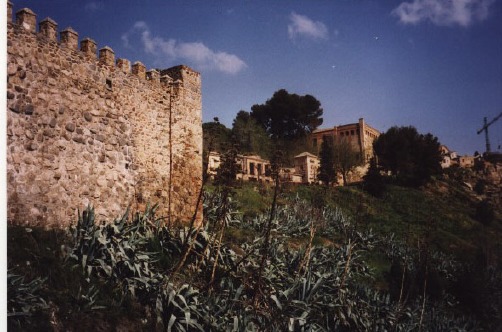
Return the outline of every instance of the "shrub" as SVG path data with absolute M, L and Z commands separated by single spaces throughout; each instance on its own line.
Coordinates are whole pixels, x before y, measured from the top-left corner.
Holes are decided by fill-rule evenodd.
M 490 202 L 487 200 L 483 200 L 477 204 L 476 208 L 476 212 L 475 219 L 487 226 L 491 224 L 495 217 L 495 214 L 494 209 Z
M 372 289 L 367 281 L 372 279 L 372 273 L 365 259 L 372 250 L 384 252 L 402 267 L 407 266 L 408 279 L 418 278 L 424 265 L 419 257 L 428 257 L 430 266 L 443 275 L 453 275 L 453 268 L 444 256 L 433 254 L 423 256 L 423 250 L 411 251 L 406 245 L 389 238 L 378 238 L 369 230 L 360 230 L 340 209 L 316 208 L 308 202 L 298 199 L 291 200 L 269 212 L 257 215 L 252 223 L 236 221 L 231 198 L 217 190 L 213 194 L 204 194 L 204 225 L 194 229 L 174 229 L 166 228 L 157 223 L 153 211 L 148 210 L 126 222 L 128 214 L 108 225 L 95 225 L 92 208 L 81 216 L 74 232 L 75 245 L 71 257 L 88 275 L 105 280 L 111 285 L 119 285 L 118 290 L 125 294 L 142 295 L 141 301 L 156 311 L 158 326 L 166 330 L 233 331 L 255 331 L 265 329 L 269 331 L 356 331 L 379 330 L 407 331 L 413 329 L 444 331 L 471 328 L 469 320 L 460 319 L 452 314 L 444 301 L 408 292 L 409 300 L 391 298 L 390 294 Z M 145 251 L 154 238 L 159 251 L 179 250 L 173 257 L 178 263 L 167 271 L 160 270 L 154 258 L 159 254 Z M 222 242 L 225 227 L 235 225 L 252 230 L 249 234 L 255 238 L 242 243 L 231 243 L 232 247 Z M 320 236 L 330 241 L 328 245 L 320 245 L 314 239 Z
M 386 190 L 386 185 L 385 180 L 382 174 L 380 169 L 377 164 L 375 158 L 371 158 L 369 167 L 367 173 L 363 178 L 363 187 L 365 191 L 376 197 L 382 197 Z
M 485 193 L 486 187 L 486 181 L 481 179 L 477 181 L 473 189 L 479 195 L 483 195 Z
M 9 322 L 10 323 L 21 327 L 22 324 L 30 321 L 30 317 L 35 313 L 47 308 L 47 304 L 43 297 L 40 295 L 40 291 L 45 282 L 45 279 L 39 278 L 34 279 L 30 282 L 26 282 L 24 277 L 13 273 L 12 271 L 7 271 L 7 306 Z

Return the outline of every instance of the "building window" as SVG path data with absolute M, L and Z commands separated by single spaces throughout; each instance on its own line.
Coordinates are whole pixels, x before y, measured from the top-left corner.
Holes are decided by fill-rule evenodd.
M 351 130 L 350 133 L 351 136 L 355 135 L 354 134 L 354 130 Z
M 106 88 L 110 90 L 112 89 L 112 83 L 111 79 L 106 79 Z
M 255 165 L 254 163 L 250 163 L 250 175 L 255 175 Z
M 317 138 L 314 138 L 313 141 L 313 147 L 317 147 Z

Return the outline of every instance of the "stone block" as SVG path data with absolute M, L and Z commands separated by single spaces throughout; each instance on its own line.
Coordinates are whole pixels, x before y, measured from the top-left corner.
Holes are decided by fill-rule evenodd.
M 132 67 L 132 73 L 137 76 L 141 79 L 145 79 L 146 77 L 146 68 L 144 64 L 138 61 L 134 63 Z
M 57 41 L 57 28 L 58 26 L 56 22 L 50 18 L 47 17 L 39 23 L 39 30 L 40 34 L 44 36 L 48 39 L 52 41 Z
M 85 38 L 81 41 L 80 46 L 81 44 L 80 49 L 86 56 L 87 57 L 91 59 L 96 59 L 97 45 L 95 41 L 89 38 Z
M 129 73 L 131 72 L 131 64 L 129 60 L 121 58 L 118 58 L 116 62 L 116 64 L 117 68 L 121 70 L 122 72 Z
M 13 8 L 12 3 L 10 0 L 9 0 L 7 2 L 7 19 L 8 23 L 12 23 L 12 11 L 13 13 L 12 6 Z
M 78 33 L 70 27 L 67 27 L 67 28 L 60 32 L 60 39 L 61 45 L 62 45 L 70 49 L 76 50 L 78 47 Z
M 67 123 L 65 127 L 66 130 L 70 132 L 74 132 L 75 130 L 75 124 L 73 123 Z
M 35 33 L 36 31 L 36 15 L 31 9 L 27 8 L 23 8 L 16 13 L 16 23 L 28 31 L 31 32 Z
M 99 60 L 102 65 L 113 67 L 115 64 L 115 56 L 114 52 L 110 47 L 106 46 L 99 50 Z
M 159 71 L 153 69 L 146 72 L 146 78 L 150 81 L 154 82 L 155 83 L 160 83 L 160 75 Z

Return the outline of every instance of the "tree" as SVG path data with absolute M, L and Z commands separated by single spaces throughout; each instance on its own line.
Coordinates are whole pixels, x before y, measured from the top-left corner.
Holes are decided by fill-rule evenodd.
M 327 186 L 329 186 L 336 179 L 335 160 L 333 145 L 327 140 L 323 140 L 321 144 L 320 153 L 319 152 L 320 160 L 320 164 L 318 178 L 321 181 Z
M 408 186 L 419 186 L 428 182 L 433 175 L 440 174 L 442 170 L 440 164 L 442 159 L 439 140 L 431 134 L 422 135 L 417 132 L 416 128 L 409 126 L 407 127 L 392 127 L 387 132 L 382 134 L 374 141 L 373 145 L 374 151 L 378 159 L 378 165 L 385 171 L 390 171 L 399 183 Z
M 361 156 L 359 152 L 355 150 L 349 141 L 345 138 L 340 138 L 335 141 L 333 147 L 334 151 L 335 169 L 338 173 L 339 171 L 342 175 L 343 181 L 343 185 L 346 186 L 347 184 L 347 177 L 348 173 L 361 164 Z
M 266 132 L 272 140 L 275 148 L 284 151 L 284 159 L 286 163 L 291 164 L 295 155 L 305 151 L 310 151 L 307 139 L 308 134 L 322 124 L 323 120 L 322 118 L 323 110 L 319 101 L 311 95 L 300 96 L 296 94 L 290 94 L 284 88 L 274 93 L 272 97 L 263 104 L 256 104 L 252 106 L 250 115 Z
M 323 120 L 322 118 L 323 110 L 319 101 L 311 95 L 300 96 L 296 94 L 289 94 L 284 88 L 274 93 L 271 99 L 267 100 L 265 104 L 258 105 L 258 104 L 252 106 L 250 115 L 262 126 L 272 139 L 286 140 L 297 139 L 305 136 L 322 124 Z
M 214 184 L 222 188 L 229 188 L 233 186 L 235 182 L 236 177 L 240 170 L 240 166 L 237 162 L 237 155 L 238 153 L 236 147 L 231 147 L 221 155 L 221 162 L 216 174 L 215 177 Z
M 216 116 L 213 122 L 207 122 L 202 124 L 203 134 L 203 151 L 207 154 L 209 149 L 222 153 L 226 150 L 231 140 L 231 130 L 224 125 L 220 123 L 218 118 Z
M 255 119 L 251 117 L 250 113 L 242 110 L 240 110 L 233 122 L 232 132 L 235 142 L 238 146 L 241 153 L 255 153 L 264 158 L 268 158 L 271 157 L 271 141 L 265 130 L 257 123 Z
M 368 170 L 366 174 L 363 178 L 363 187 L 365 191 L 376 197 L 382 197 L 386 189 L 385 179 L 382 175 L 374 157 L 371 158 Z

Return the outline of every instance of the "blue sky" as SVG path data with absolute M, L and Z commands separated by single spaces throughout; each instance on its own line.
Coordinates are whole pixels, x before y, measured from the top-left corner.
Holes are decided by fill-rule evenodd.
M 97 42 L 99 48 L 108 45 L 115 51 L 116 56 L 142 62 L 149 68 L 165 68 L 179 64 L 185 64 L 202 73 L 203 91 L 203 121 L 210 121 L 216 116 L 229 128 L 238 110 L 250 111 L 251 105 L 263 103 L 282 87 L 292 93 L 313 95 L 320 101 L 324 111 L 324 127 L 356 122 L 361 117 L 382 132 L 393 126 L 413 125 L 422 133 L 432 132 L 444 144 L 463 155 L 485 150 L 484 137 L 476 134 L 486 116 L 490 119 L 502 112 L 502 0 L 414 0 L 396 1 L 356 0 L 272 1 L 180 0 L 174 1 L 152 0 L 134 1 L 128 0 L 86 1 L 58 0 L 13 0 L 14 12 L 24 7 L 31 8 L 40 20 L 48 16 L 57 22 L 61 30 L 71 25 L 79 34 L 80 38 L 89 37 Z M 502 145 L 502 119 L 489 128 L 493 151 Z

